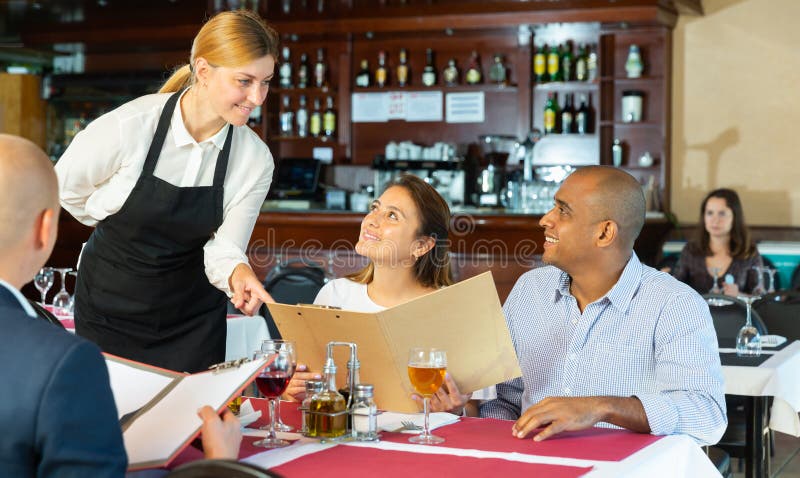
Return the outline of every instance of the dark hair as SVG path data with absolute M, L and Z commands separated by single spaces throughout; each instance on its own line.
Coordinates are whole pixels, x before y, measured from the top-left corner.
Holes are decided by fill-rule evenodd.
M 419 237 L 429 237 L 434 239 L 435 244 L 428 252 L 418 258 L 414 265 L 414 271 L 416 279 L 421 285 L 432 288 L 439 288 L 451 285 L 453 281 L 451 277 L 448 232 L 451 216 L 448 204 L 433 187 L 418 177 L 410 174 L 403 174 L 393 181 L 385 188 L 398 187 L 404 188 L 409 194 L 419 214 L 420 222 L 420 227 L 417 233 Z M 358 283 L 368 283 L 372 281 L 374 269 L 374 265 L 371 261 L 365 268 L 346 277 Z
M 698 226 L 698 233 L 696 241 L 693 245 L 696 250 L 706 256 L 711 256 L 712 252 L 709 245 L 710 237 L 705 225 L 705 211 L 707 203 L 711 198 L 721 198 L 726 202 L 726 206 L 731 209 L 733 216 L 729 247 L 732 258 L 737 259 L 747 259 L 753 256 L 757 250 L 755 245 L 751 239 L 749 230 L 745 223 L 743 210 L 739 196 L 734 190 L 726 188 L 721 188 L 709 192 L 701 203 L 700 212 L 700 220 Z

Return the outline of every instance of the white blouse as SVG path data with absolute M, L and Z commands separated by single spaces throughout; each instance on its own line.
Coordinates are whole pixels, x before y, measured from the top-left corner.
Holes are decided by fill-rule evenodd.
M 147 95 L 136 99 L 98 118 L 77 134 L 55 167 L 58 178 L 61 206 L 84 224 L 93 226 L 120 209 L 130 194 L 139 177 L 163 107 L 171 93 Z M 245 251 L 272 179 L 274 160 L 266 144 L 246 125 L 234 129 L 224 185 L 223 206 L 223 222 L 204 247 L 205 270 L 210 283 L 229 295 L 228 278 L 237 264 L 249 262 Z M 154 173 L 156 177 L 180 187 L 212 186 L 216 158 L 223 147 L 229 124 L 205 141 L 198 144 L 186 130 L 179 105 L 175 110 Z

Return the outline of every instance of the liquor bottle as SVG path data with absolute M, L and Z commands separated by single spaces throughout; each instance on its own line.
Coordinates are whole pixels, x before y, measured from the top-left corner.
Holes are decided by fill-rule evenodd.
M 587 134 L 591 133 L 591 113 L 586 94 L 581 94 L 581 102 L 580 106 L 576 112 L 575 116 L 576 130 L 578 134 Z
M 577 55 L 575 61 L 575 79 L 578 81 L 586 81 L 588 73 L 587 68 L 587 57 L 585 48 L 582 44 L 578 46 Z
M 361 59 L 360 70 L 356 76 L 355 81 L 356 87 L 369 87 L 371 83 L 371 74 L 369 70 L 369 64 L 367 59 Z
M 500 53 L 493 54 L 493 62 L 490 68 L 489 73 L 489 78 L 490 82 L 503 85 L 507 84 L 507 71 L 506 67 L 503 63 L 503 57 Z
M 597 58 L 596 45 L 592 45 L 587 47 L 587 81 L 592 82 L 597 79 Z
M 378 87 L 383 87 L 387 85 L 388 81 L 388 68 L 386 65 L 386 54 L 382 49 L 378 54 L 378 65 L 376 69 L 375 76 L 375 85 Z
M 297 127 L 297 135 L 300 137 L 306 137 L 308 134 L 308 118 L 307 101 L 305 95 L 301 95 L 299 98 L 299 106 L 295 114 L 296 123 Z
M 436 70 L 434 62 L 434 53 L 432 49 L 428 48 L 426 51 L 426 65 L 423 70 L 422 75 L 422 84 L 429 87 L 435 85 L 437 81 L 437 77 Z
M 315 394 L 309 405 L 309 413 L 315 416 L 316 425 L 315 436 L 322 438 L 333 438 L 344 435 L 346 431 L 346 419 L 347 411 L 345 399 L 337 392 L 335 383 L 336 375 L 336 367 L 330 359 L 323 369 L 326 386 L 323 391 Z
M 317 61 L 314 68 L 314 85 L 318 88 L 322 88 L 326 86 L 327 68 L 325 61 L 325 56 L 323 47 L 317 50 Z
M 547 71 L 547 56 L 545 53 L 545 45 L 540 45 L 536 51 L 534 56 L 533 69 L 535 77 L 535 81 L 538 83 L 542 83 L 547 81 L 546 73 Z
M 301 53 L 300 63 L 297 70 L 297 84 L 298 88 L 306 88 L 308 84 L 309 74 L 308 55 L 305 53 Z
M 559 112 L 559 106 L 554 92 L 550 92 L 547 99 L 544 110 L 544 130 L 545 134 L 557 133 L 557 120 Z
M 482 71 L 480 63 L 480 59 L 477 51 L 473 50 L 470 61 L 469 65 L 465 73 L 465 82 L 470 85 L 479 84 L 482 79 Z
M 561 81 L 560 62 L 560 57 L 557 45 L 552 45 L 547 56 L 547 69 L 548 77 L 549 81 Z
M 320 102 L 319 98 L 314 98 L 314 108 L 310 117 L 309 122 L 309 133 L 314 137 L 319 137 L 321 133 L 322 127 L 322 114 L 320 110 Z
M 459 71 L 456 64 L 456 60 L 452 58 L 448 60 L 447 67 L 443 70 L 442 75 L 443 80 L 446 86 L 454 86 L 458 85 L 459 81 Z
M 573 77 L 573 73 L 574 59 L 572 52 L 572 44 L 568 40 L 563 46 L 561 54 L 561 71 L 562 81 L 571 81 Z
M 399 64 L 396 69 L 397 85 L 400 87 L 404 87 L 408 85 L 408 81 L 410 77 L 408 64 L 407 59 L 407 49 L 401 49 L 399 53 Z
M 619 139 L 615 138 L 613 142 L 612 149 L 612 165 L 619 168 L 622 164 L 623 150 L 622 145 Z
M 628 78 L 638 78 L 641 76 L 643 69 L 643 63 L 640 54 L 639 48 L 635 43 L 629 46 L 629 51 L 625 65 L 625 68 Z
M 282 51 L 282 59 L 281 64 L 279 68 L 279 86 L 282 88 L 292 88 L 292 66 L 290 56 L 290 50 L 288 46 L 283 46 Z
M 323 132 L 326 137 L 331 138 L 335 136 L 336 126 L 336 112 L 333 107 L 333 96 L 328 96 L 326 100 L 326 109 L 323 115 Z
M 573 133 L 574 119 L 574 110 L 572 98 L 573 94 L 565 94 L 565 104 L 561 112 L 561 134 L 569 134 Z
M 283 136 L 291 136 L 293 132 L 293 126 L 294 114 L 291 109 L 290 98 L 289 96 L 282 96 L 282 106 L 279 115 L 280 134 Z

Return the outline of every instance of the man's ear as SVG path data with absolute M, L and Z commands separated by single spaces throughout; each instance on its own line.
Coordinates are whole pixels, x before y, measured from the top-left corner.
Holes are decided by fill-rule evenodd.
M 598 223 L 598 232 L 596 241 L 597 247 L 607 247 L 614 243 L 618 239 L 619 231 L 617 223 L 611 220 L 606 220 Z
M 38 250 L 44 250 L 51 251 L 56 239 L 58 223 L 58 214 L 55 209 L 50 208 L 41 211 L 37 216 L 34 226 L 35 227 L 34 236 L 34 247 Z

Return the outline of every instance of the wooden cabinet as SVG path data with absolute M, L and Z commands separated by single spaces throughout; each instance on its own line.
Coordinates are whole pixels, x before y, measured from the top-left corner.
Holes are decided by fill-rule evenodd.
M 46 145 L 46 105 L 41 96 L 41 79 L 37 75 L 0 73 L 0 132 L 25 137 L 45 149 Z

